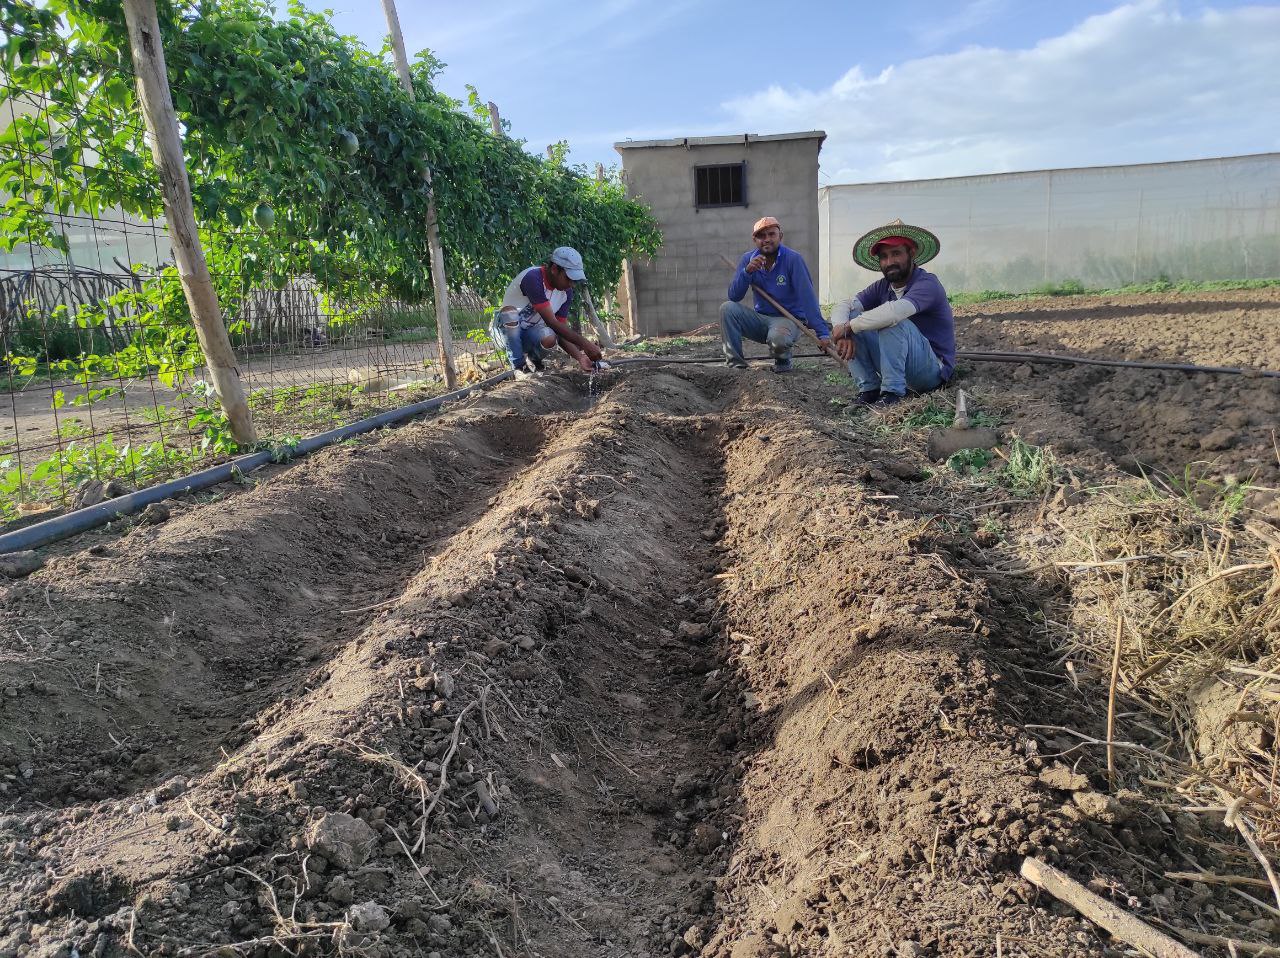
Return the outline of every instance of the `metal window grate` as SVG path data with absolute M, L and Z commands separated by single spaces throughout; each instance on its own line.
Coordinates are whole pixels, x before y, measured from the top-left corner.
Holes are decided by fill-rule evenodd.
M 699 166 L 694 167 L 695 191 L 695 207 L 699 209 L 713 207 L 746 206 L 745 163 Z

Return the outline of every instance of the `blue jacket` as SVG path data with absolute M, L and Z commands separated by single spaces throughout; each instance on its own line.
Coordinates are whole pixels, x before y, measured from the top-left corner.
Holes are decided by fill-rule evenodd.
M 795 251 L 785 246 L 780 246 L 773 268 L 750 273 L 745 272 L 745 266 L 759 252 L 754 249 L 744 253 L 740 259 L 736 273 L 728 288 L 728 299 L 735 302 L 740 301 L 750 287 L 758 286 L 765 289 L 794 316 L 805 323 L 821 338 L 830 337 L 830 330 L 822 315 L 810 274 L 802 257 Z M 756 292 L 754 296 L 754 309 L 763 316 L 781 316 L 775 307 Z

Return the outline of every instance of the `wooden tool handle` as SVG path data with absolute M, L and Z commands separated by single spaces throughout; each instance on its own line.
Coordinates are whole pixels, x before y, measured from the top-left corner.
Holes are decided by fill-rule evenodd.
M 761 287 L 751 281 L 750 287 L 777 309 L 782 316 L 794 323 L 816 343 L 823 352 L 838 363 L 843 370 L 845 362 L 840 358 L 834 346 L 829 343 L 824 346 L 814 330 L 805 323 L 798 319 L 784 307 L 769 293 Z M 736 271 L 738 266 L 721 253 L 720 258 L 723 264 Z

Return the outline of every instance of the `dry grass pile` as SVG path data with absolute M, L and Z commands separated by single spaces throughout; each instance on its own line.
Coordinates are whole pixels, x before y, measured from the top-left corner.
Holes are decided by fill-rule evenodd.
M 1111 775 L 1138 774 L 1145 786 L 1168 786 L 1184 808 L 1201 813 L 1220 811 L 1228 824 L 1238 830 L 1262 872 L 1248 884 L 1280 908 L 1276 861 L 1280 844 L 1280 529 L 1247 517 L 1245 488 L 1202 481 L 1183 484 L 1136 480 L 1130 484 L 1099 491 L 1085 503 L 1053 518 L 1062 535 L 1050 566 L 1070 576 L 1073 620 L 1054 627 L 1067 659 L 1092 663 L 1110 682 L 1107 759 Z M 1127 740 L 1148 709 L 1166 716 L 1174 738 L 1153 749 Z

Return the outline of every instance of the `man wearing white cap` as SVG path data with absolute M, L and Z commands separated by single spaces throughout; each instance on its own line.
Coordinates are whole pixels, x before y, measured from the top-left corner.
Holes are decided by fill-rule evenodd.
M 782 244 L 782 230 L 778 220 L 770 215 L 757 220 L 753 227 L 753 241 L 756 248 L 743 254 L 728 290 L 728 300 L 719 308 L 726 365 L 736 368 L 748 368 L 742 350 L 742 338 L 768 344 L 774 357 L 773 372 L 784 373 L 791 370 L 791 350 L 802 331 L 757 291 L 763 288 L 798 320 L 812 328 L 825 348 L 829 342 L 830 331 L 822 315 L 809 271 L 800 254 Z M 755 290 L 752 308 L 739 303 L 749 289 Z
M 572 247 L 557 247 L 541 266 L 533 266 L 521 272 L 509 284 L 490 330 L 493 340 L 504 348 L 518 379 L 533 374 L 526 366 L 526 361 L 537 371 L 541 371 L 544 351 L 560 346 L 577 361 L 584 371 L 591 371 L 602 356 L 600 348 L 573 330 L 566 321 L 572 300 L 574 283 L 586 279 L 581 255 Z

